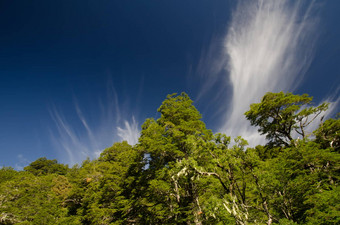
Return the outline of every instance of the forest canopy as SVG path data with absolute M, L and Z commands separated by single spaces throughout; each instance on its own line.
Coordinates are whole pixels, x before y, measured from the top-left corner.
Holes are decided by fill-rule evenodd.
M 168 95 L 158 110 L 160 117 L 147 119 L 142 126 L 141 134 L 138 143 L 133 147 L 125 141 L 116 143 L 104 150 L 97 159 L 84 161 L 81 165 L 70 167 L 55 160 L 40 158 L 30 164 L 20 172 L 6 166 L 0 169 L 0 224 L 202 224 L 340 224 L 339 212 L 340 208 L 339 168 L 340 122 L 339 117 L 324 120 L 319 116 L 327 110 L 328 102 L 317 106 L 311 105 L 312 96 L 280 92 L 266 94 L 259 103 L 252 104 L 245 115 L 252 125 L 258 128 L 259 133 L 266 136 L 268 144 L 249 147 L 247 141 L 240 137 L 230 137 L 226 134 L 214 133 L 207 128 L 193 102 L 186 93 Z M 318 122 L 319 126 L 315 131 L 307 133 L 307 127 L 312 123 Z

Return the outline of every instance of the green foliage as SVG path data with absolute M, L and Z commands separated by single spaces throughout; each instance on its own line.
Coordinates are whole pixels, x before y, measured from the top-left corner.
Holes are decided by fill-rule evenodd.
M 0 169 L 0 224 L 169 224 L 280 224 L 285 225 L 308 224 L 340 224 L 339 213 L 340 190 L 338 185 L 340 177 L 339 128 L 339 119 L 329 119 L 324 122 L 314 131 L 315 139 L 308 139 L 304 129 L 327 107 L 327 103 L 316 107 L 307 107 L 312 99 L 306 95 L 300 96 L 282 93 L 267 93 L 263 98 L 261 103 L 253 104 L 246 115 L 253 125 L 260 126 L 259 131 L 271 141 L 269 145 L 247 148 L 248 142 L 240 137 L 233 139 L 224 134 L 214 134 L 207 129 L 192 101 L 185 93 L 168 95 L 158 110 L 161 114 L 159 119 L 147 119 L 143 125 L 139 142 L 136 146 L 131 146 L 125 141 L 117 143 L 103 151 L 97 160 L 86 159 L 81 166 L 70 167 L 42 157 L 33 162 L 22 171 L 18 171 L 5 167 Z M 292 132 L 299 133 L 303 139 L 293 139 Z
M 66 201 L 68 202 L 67 206 L 71 214 L 78 216 L 84 224 L 108 224 L 114 222 L 124 214 L 128 209 L 129 203 L 125 192 L 125 188 L 130 182 L 127 178 L 128 171 L 131 165 L 135 160 L 137 153 L 126 141 L 119 143 L 115 143 L 112 147 L 105 149 L 97 160 L 84 162 L 82 166 L 77 173 L 76 181 L 76 186 L 70 193 Z
M 331 118 L 320 124 L 320 126 L 314 133 L 316 136 L 316 141 L 320 143 L 321 143 L 324 148 L 330 147 L 334 149 L 335 151 L 339 152 L 340 150 L 340 114 L 339 114 L 337 119 L 335 119 Z
M 340 206 L 339 204 L 340 200 L 340 187 L 336 186 L 334 189 L 328 190 L 323 190 L 313 195 L 309 196 L 305 203 L 312 205 L 306 212 L 306 220 L 307 224 L 326 224 L 324 225 L 339 224 L 340 222 L 340 216 L 339 218 Z
M 47 224 L 60 223 L 61 219 L 66 215 L 66 210 L 61 207 L 61 202 L 52 189 L 54 182 L 55 175 L 42 176 L 38 177 L 26 172 L 19 172 L 15 178 L 0 184 L 0 212 L 2 220 L 5 224 Z
M 136 192 L 140 194 L 140 199 L 137 203 L 141 208 L 145 208 L 148 216 L 148 221 L 140 220 L 141 223 L 158 223 L 165 224 L 182 223 L 190 221 L 200 221 L 201 219 L 198 198 L 201 190 L 196 178 L 196 173 L 191 164 L 196 163 L 199 157 L 204 155 L 202 151 L 205 143 L 210 140 L 212 136 L 211 131 L 206 129 L 205 125 L 201 120 L 201 115 L 192 104 L 192 100 L 185 93 L 169 95 L 158 110 L 162 116 L 156 121 L 153 119 L 149 119 L 143 124 L 141 136 L 139 140 L 139 147 L 148 159 L 147 169 L 141 170 L 139 174 L 140 180 L 146 180 L 141 185 Z M 144 160 L 140 163 L 144 165 Z
M 339 163 L 339 155 L 326 149 L 322 149 L 316 144 L 312 142 L 308 142 L 300 141 L 297 147 L 287 148 L 282 151 L 277 157 L 266 161 L 258 172 L 263 173 L 259 177 L 263 185 L 263 191 L 269 194 L 269 207 L 272 207 L 273 216 L 277 218 L 284 218 L 301 223 L 305 223 L 307 212 L 311 206 L 308 199 L 313 199 L 314 194 L 335 188 L 337 186 Z
M 268 92 L 262 99 L 261 103 L 251 104 L 250 110 L 245 113 L 247 119 L 250 121 L 252 125 L 260 127 L 258 131 L 262 134 L 266 134 L 266 138 L 270 141 L 271 144 L 289 146 L 293 141 L 292 132 L 295 131 L 304 138 L 306 137 L 305 129 L 319 114 L 328 108 L 328 104 L 324 103 L 317 107 L 307 107 L 313 99 L 306 94 L 302 95 L 294 95 L 291 93 L 272 93 Z
M 30 164 L 30 165 L 25 167 L 24 170 L 29 172 L 35 175 L 44 175 L 54 173 L 62 175 L 64 175 L 66 174 L 68 170 L 68 166 L 67 165 L 59 164 L 56 159 L 52 160 L 48 160 L 46 157 L 42 157 L 31 163 Z
M 0 169 L 0 184 L 4 182 L 8 181 L 14 178 L 18 175 L 18 172 L 13 169 L 14 168 L 8 167 L 4 167 Z

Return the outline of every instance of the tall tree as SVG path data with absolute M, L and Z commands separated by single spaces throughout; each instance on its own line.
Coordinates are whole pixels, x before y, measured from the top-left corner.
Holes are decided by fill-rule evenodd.
M 162 115 L 157 121 L 150 119 L 143 124 L 141 136 L 139 140 L 139 146 L 143 151 L 148 160 L 146 167 L 142 173 L 144 177 L 147 181 L 141 204 L 145 206 L 149 215 L 146 222 L 149 223 L 193 223 L 200 224 L 199 207 L 198 197 L 199 187 L 193 178 L 195 171 L 191 170 L 186 162 L 190 161 L 198 149 L 201 142 L 205 142 L 210 140 L 212 136 L 211 131 L 206 129 L 205 125 L 201 120 L 201 115 L 193 105 L 191 100 L 187 94 L 183 93 L 179 95 L 174 94 L 168 95 L 158 110 Z
M 261 134 L 265 134 L 267 139 L 269 140 L 271 145 L 283 145 L 288 146 L 295 143 L 292 135 L 293 131 L 301 135 L 302 139 L 306 137 L 306 132 L 305 128 L 315 120 L 318 115 L 319 115 L 328 108 L 328 103 L 323 103 L 317 107 L 309 106 L 313 98 L 306 94 L 300 95 L 294 95 L 291 93 L 274 93 L 268 92 L 262 99 L 260 103 L 251 104 L 250 110 L 245 113 L 246 117 L 251 123 L 251 125 L 258 126 L 258 130 Z

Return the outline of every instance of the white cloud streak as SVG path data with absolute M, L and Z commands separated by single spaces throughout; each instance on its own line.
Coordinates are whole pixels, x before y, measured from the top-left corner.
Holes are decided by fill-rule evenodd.
M 124 126 L 122 129 L 121 127 L 117 127 L 118 135 L 121 139 L 122 140 L 126 140 L 129 144 L 134 145 L 138 142 L 138 140 L 140 132 L 138 124 L 133 116 L 131 124 L 130 122 L 125 120 L 124 122 Z
M 140 130 L 134 116 L 131 117 L 131 120 L 127 117 L 123 119 L 121 110 L 119 106 L 118 97 L 112 85 L 108 87 L 107 100 L 107 104 L 104 104 L 102 100 L 99 101 L 98 106 L 94 105 L 99 111 L 99 117 L 94 119 L 90 117 L 89 118 L 90 112 L 84 114 L 76 98 L 74 98 L 75 119 L 70 116 L 67 119 L 60 110 L 57 110 L 55 106 L 49 111 L 55 125 L 55 129 L 50 129 L 50 136 L 56 150 L 61 156 L 61 162 L 73 165 L 77 163 L 80 163 L 88 157 L 91 158 L 97 158 L 100 154 L 102 150 L 110 146 L 115 142 L 126 140 L 129 144 L 133 145 L 137 143 L 138 141 Z
M 218 65 L 217 69 L 221 68 L 220 64 L 224 64 L 221 70 L 222 76 L 228 77 L 229 81 L 225 82 L 224 89 L 232 87 L 232 99 L 224 99 L 227 110 L 223 117 L 219 131 L 235 137 L 240 135 L 249 141 L 250 145 L 263 144 L 265 141 L 264 137 L 259 135 L 256 128 L 250 126 L 250 122 L 245 119 L 244 113 L 249 109 L 249 105 L 260 101 L 262 96 L 267 92 L 292 91 L 298 86 L 310 64 L 313 57 L 313 52 L 316 41 L 315 30 L 317 19 L 312 17 L 313 4 L 308 2 L 279 0 L 256 0 L 251 1 L 239 1 L 233 13 L 226 37 L 222 44 L 222 53 L 218 53 L 218 58 L 214 64 Z M 216 77 L 211 76 L 213 81 L 217 81 Z
M 229 113 L 225 119 L 221 131 L 229 133 L 233 136 L 242 134 L 252 145 L 264 143 L 264 139 L 257 134 L 256 129 L 249 126 L 249 121 L 246 120 L 243 114 L 248 110 L 251 103 L 258 102 L 263 95 L 268 91 L 272 92 L 294 90 L 297 86 L 304 75 L 306 70 L 309 66 L 312 59 L 312 50 L 314 46 L 313 40 L 309 40 L 307 36 L 311 34 L 313 24 L 309 19 L 309 9 L 303 12 L 300 8 L 299 2 L 289 4 L 289 2 L 282 0 L 274 1 L 258 0 L 260 1 L 241 2 L 234 13 L 228 32 L 225 43 L 225 50 L 229 57 L 228 69 L 230 73 L 230 78 L 233 88 L 233 95 Z

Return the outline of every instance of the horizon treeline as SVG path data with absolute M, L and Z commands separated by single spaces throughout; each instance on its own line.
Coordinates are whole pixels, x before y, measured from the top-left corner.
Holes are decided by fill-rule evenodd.
M 252 104 L 245 115 L 252 125 L 257 127 L 259 133 L 267 137 L 267 144 L 247 148 L 248 142 L 241 137 L 232 138 L 222 133 L 213 134 L 211 130 L 207 129 L 192 101 L 186 93 L 168 95 L 158 110 L 160 117 L 147 119 L 142 126 L 141 134 L 138 143 L 133 147 L 125 141 L 116 143 L 104 150 L 97 159 L 84 161 L 81 165 L 76 165 L 71 168 L 54 160 L 40 158 L 30 164 L 21 172 L 7 166 L 0 169 L 0 224 L 197 224 L 269 224 L 340 224 L 340 189 L 338 185 L 339 180 L 340 122 L 339 117 L 325 120 L 319 118 L 328 106 L 328 102 L 317 106 L 311 106 L 312 97 L 306 95 L 294 95 L 290 93 L 268 93 L 263 97 L 261 102 Z M 306 131 L 311 122 L 319 122 L 319 127 L 311 133 Z

